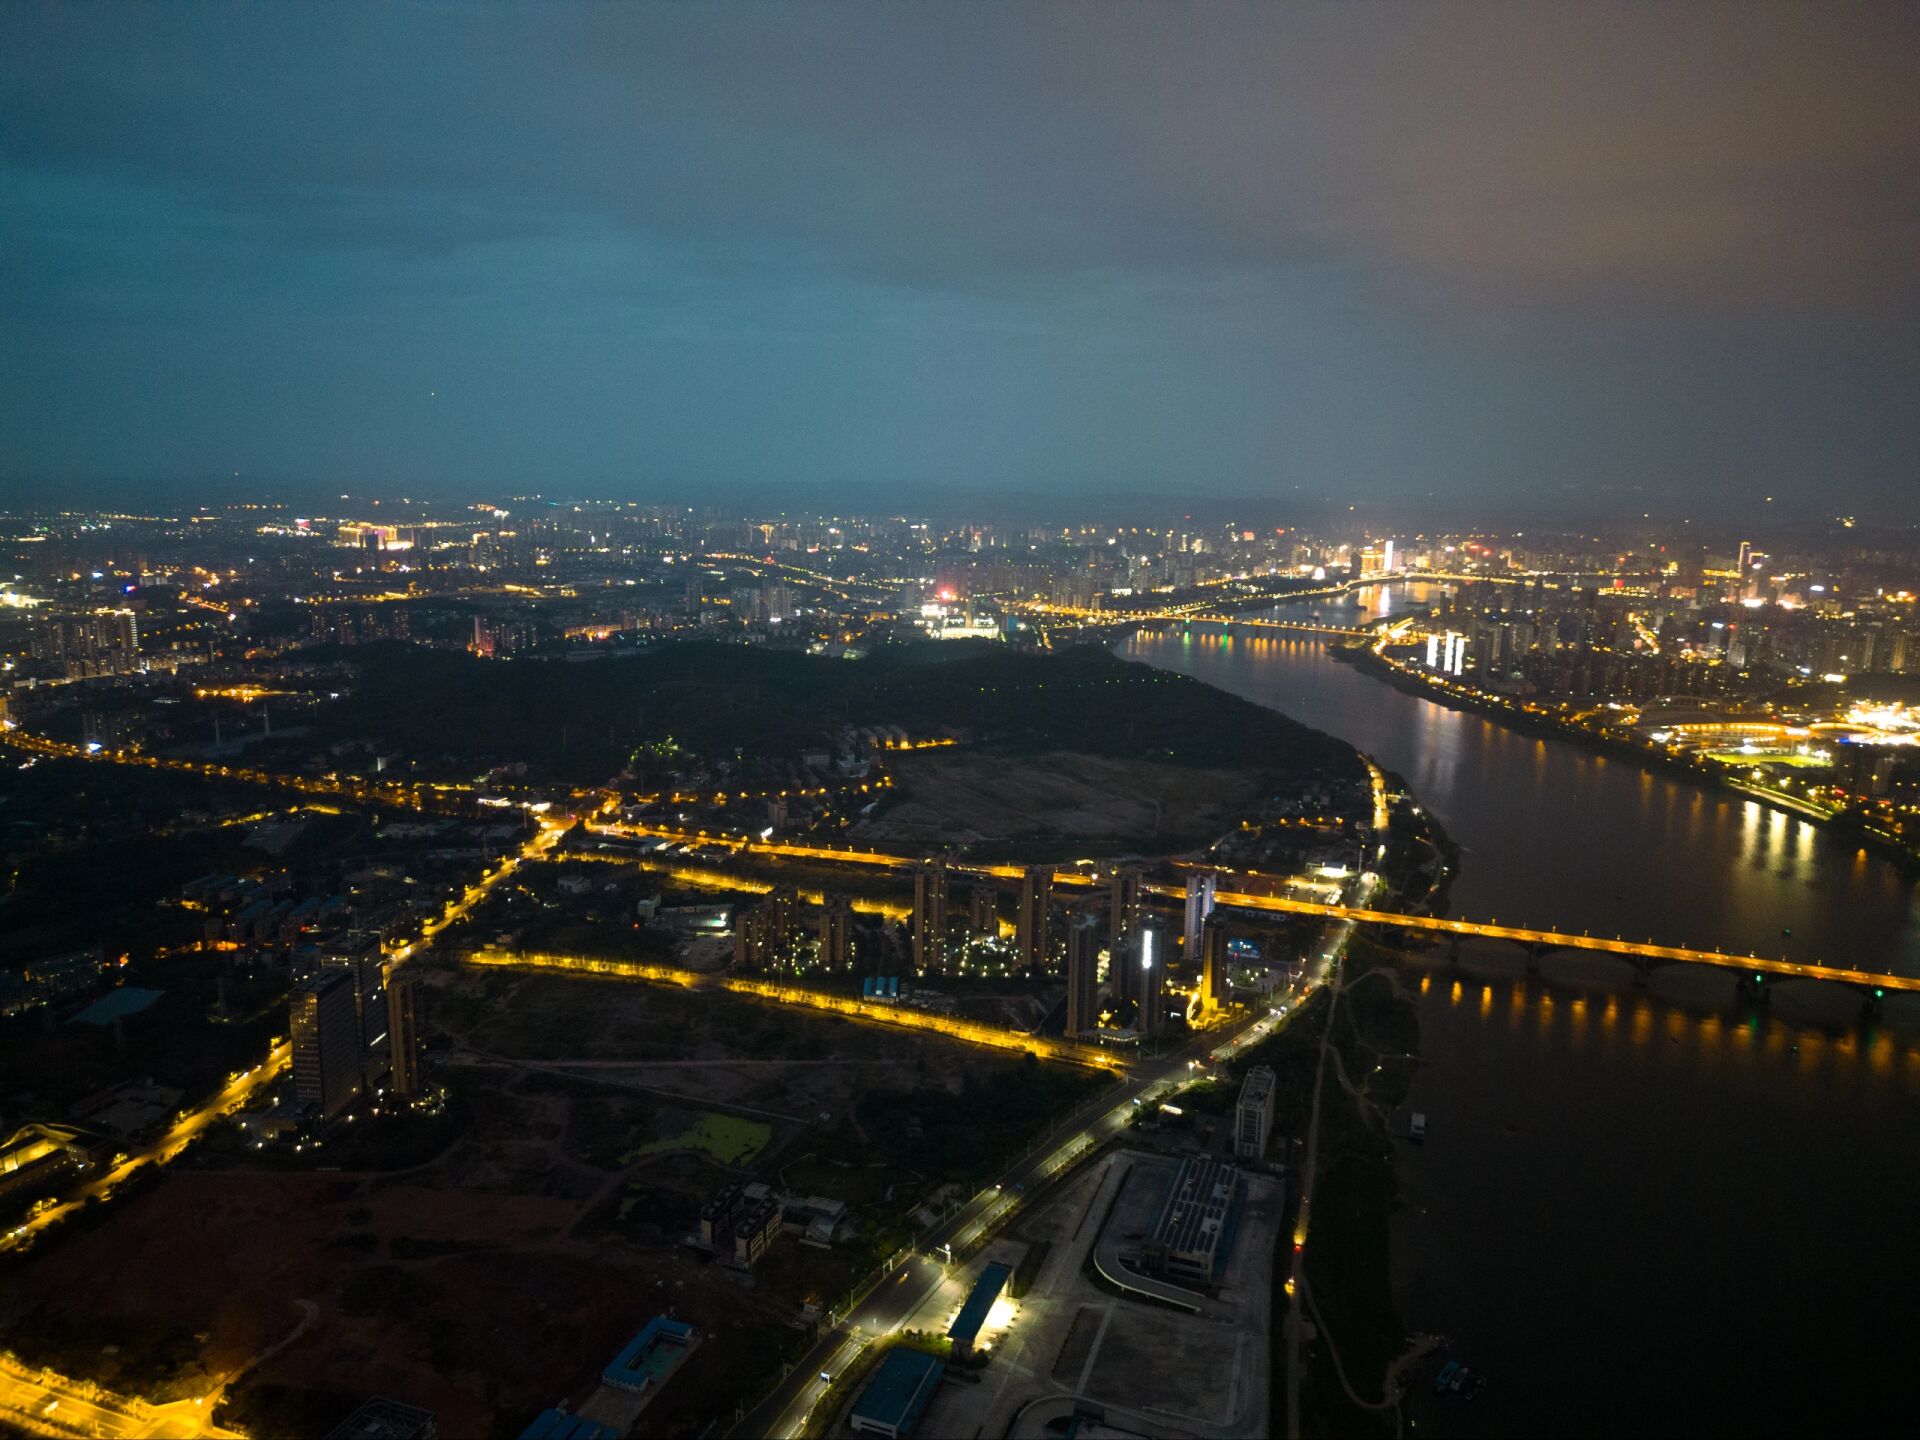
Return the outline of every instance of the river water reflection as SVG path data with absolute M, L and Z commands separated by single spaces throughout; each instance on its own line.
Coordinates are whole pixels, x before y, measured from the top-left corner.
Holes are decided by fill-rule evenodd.
M 1422 1398 L 1410 1409 L 1421 1430 L 1440 1433 L 1801 1433 L 1907 1429 L 1908 1376 L 1920 1334 L 1920 1247 L 1910 1236 L 1920 1204 L 1920 1002 L 1898 998 L 1878 1024 L 1859 1023 L 1859 997 L 1831 987 L 1786 985 L 1765 1015 L 1741 1009 L 1725 972 L 1676 966 L 1637 990 L 1621 961 L 1560 953 L 1529 977 L 1517 947 L 1482 944 L 1416 956 L 1425 1062 L 1410 1100 L 1431 1117 L 1428 1144 L 1402 1152 L 1403 1207 L 1394 1225 L 1396 1288 L 1408 1324 L 1454 1337 L 1460 1355 L 1489 1374 L 1491 1387 L 1470 1406 Z M 1463 916 L 1920 973 L 1920 900 L 1911 877 L 1796 818 L 1555 740 L 1536 739 L 1397 690 L 1335 660 L 1311 638 L 1197 627 L 1192 635 L 1133 636 L 1119 653 L 1206 680 L 1349 740 L 1404 777 L 1464 850 L 1451 910 Z M 1420 587 L 1382 587 L 1337 601 L 1294 602 L 1274 616 L 1342 621 L 1430 599 Z

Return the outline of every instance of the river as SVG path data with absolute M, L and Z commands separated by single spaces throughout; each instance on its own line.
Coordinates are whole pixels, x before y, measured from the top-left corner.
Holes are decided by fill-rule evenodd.
M 1639 989 L 1623 961 L 1557 953 L 1530 977 L 1518 948 L 1485 941 L 1416 958 L 1407 973 L 1420 988 L 1423 1062 L 1408 1102 L 1431 1117 L 1428 1143 L 1400 1151 L 1402 1202 L 1392 1235 L 1397 1302 L 1411 1330 L 1443 1333 L 1490 1384 L 1470 1405 L 1417 1391 L 1408 1408 L 1420 1434 L 1826 1434 L 1909 1430 L 1908 1370 L 1920 1338 L 1920 1001 L 1896 997 L 1882 1020 L 1862 1024 L 1859 996 L 1829 986 L 1785 984 L 1764 1013 L 1738 1003 L 1729 974 L 1700 967 L 1663 968 Z M 1403 777 L 1463 850 L 1451 911 L 1469 917 L 1920 973 L 1920 892 L 1910 876 L 1795 817 L 1560 741 L 1526 736 L 1398 690 L 1334 659 L 1317 639 L 1197 627 L 1193 634 L 1134 635 L 1118 653 L 1205 680 L 1348 740 Z M 1423 587 L 1391 586 L 1275 608 L 1275 619 L 1317 612 L 1334 624 L 1429 601 Z

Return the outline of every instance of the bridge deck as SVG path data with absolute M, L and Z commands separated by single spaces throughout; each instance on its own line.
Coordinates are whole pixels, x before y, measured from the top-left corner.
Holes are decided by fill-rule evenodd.
M 1712 950 L 1627 941 L 1623 939 L 1565 933 L 1437 917 L 1400 914 L 1241 892 L 1219 891 L 1215 902 L 1241 908 L 1314 915 L 1414 930 L 1480 938 L 1493 938 L 1545 946 L 1696 964 L 1782 976 L 1825 980 L 1889 990 L 1920 992 L 1920 978 Z
M 1428 916 L 1411 915 L 1306 901 L 1247 891 L 1221 891 L 1216 901 L 1239 908 L 1308 915 L 1414 930 L 1717 967 L 1783 977 L 1816 979 L 1903 992 L 1920 992 L 1920 977 L 1678 946 Z M 387 787 L 357 782 L 323 782 L 255 770 L 110 752 L 92 755 L 70 744 L 12 729 L 0 730 L 0 743 L 31 752 L 189 772 L 204 776 L 385 801 L 431 811 L 446 802 L 431 786 Z M 721 848 L 741 856 L 753 854 L 897 869 L 917 865 L 918 857 L 823 845 L 755 842 L 747 838 L 640 824 L 589 827 L 601 833 L 656 838 Z M 1017 879 L 1024 866 L 955 863 L 954 873 Z M 1079 871 L 1056 871 L 1056 885 L 1088 885 L 1091 878 Z M 1184 899 L 1184 892 L 1167 886 L 1148 886 L 1150 894 Z M 1284 885 L 1285 877 L 1252 875 L 1253 880 Z
M 1788 977 L 1818 979 L 1891 990 L 1920 992 L 1920 978 L 1729 952 L 1476 922 L 1468 920 L 1405 914 L 1293 899 L 1249 891 L 1219 891 L 1215 901 L 1239 908 L 1308 915 L 1469 937 L 1502 939 L 1551 947 L 1703 965 Z M 871 851 L 778 843 L 756 843 L 689 834 L 641 824 L 619 828 L 683 842 L 697 840 L 732 850 L 739 855 L 761 854 L 888 868 L 906 868 L 918 863 L 915 858 Z M 954 863 L 951 873 L 1017 880 L 1024 866 Z M 1081 871 L 1056 871 L 1054 881 L 1057 887 L 1086 887 L 1095 883 Z M 1146 891 L 1161 898 L 1184 899 L 1184 889 L 1150 884 Z M 1284 877 L 1253 876 L 1274 883 L 1284 883 Z

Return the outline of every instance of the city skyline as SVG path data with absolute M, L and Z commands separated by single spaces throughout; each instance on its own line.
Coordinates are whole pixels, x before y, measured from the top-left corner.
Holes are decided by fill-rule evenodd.
M 102 502 L 182 495 L 204 486 L 447 494 L 477 488 L 671 500 L 699 492 L 819 503 L 854 488 L 1093 500 L 1177 493 L 1198 503 L 1489 508 L 1536 515 L 1819 504 L 1910 520 L 1920 436 L 1920 284 L 1912 260 L 1920 142 L 1910 9 L 1455 10 L 1451 12 L 1212 9 L 1205 25 L 1157 7 L 689 12 L 670 8 L 321 12 L 17 8 L 6 14 L 0 156 L 9 189 L 0 482 L 10 503 L 57 485 Z
M 1003 1433 L 1034 1406 L 1183 1409 L 1223 1436 L 1313 1435 L 1345 1415 L 1323 1341 L 1374 1348 L 1378 1407 L 1488 1435 L 1738 1411 L 1737 1433 L 1804 1433 L 1809 1417 L 1868 1413 L 1900 1378 L 1867 1343 L 1912 1311 L 1853 1299 L 1884 1276 L 1910 1295 L 1899 1133 L 1919 1076 L 1920 546 L 1839 523 L 1784 534 L 1642 522 L 1623 532 L 1254 528 L 1210 523 L 1009 526 L 630 504 L 346 503 L 315 514 L 209 499 L 170 517 L 49 509 L 0 526 L 14 578 L 0 592 L 0 841 L 11 875 L 0 938 L 0 1257 L 23 1298 L 0 1309 L 0 1421 L 58 1415 L 57 1433 L 245 1437 L 591 1436 L 843 1434 L 834 1413 L 882 1433 Z M 1669 1381 L 1569 1376 L 1549 1263 L 1588 1292 L 1655 1273 L 1696 1298 L 1659 1316 L 1663 1350 L 1786 1286 L 1829 1315 L 1808 1368 L 1679 1366 Z M 1647 1182 L 1697 1197 L 1662 1216 L 1680 1251 L 1643 1259 L 1644 1229 L 1595 1224 Z M 1839 1173 L 1870 1218 L 1784 1247 Z M 1125 1356 L 1188 1345 L 1202 1361 L 1176 1391 Z M 1438 1233 L 1484 1211 L 1489 1172 L 1534 1218 L 1491 1213 L 1465 1242 Z M 1041 1367 L 1080 1333 L 1085 1394 L 1067 1399 Z M 1790 1260 L 1725 1273 L 1729 1226 L 1743 1251 L 1791 1249 Z M 1449 1279 L 1459 1262 L 1509 1268 L 1483 1298 Z M 605 1323 L 523 1328 L 530 1299 Z M 993 1351 L 1007 1385 L 946 1383 Z M 185 1273 L 170 1261 L 185 1226 L 208 1237 Z M 1789 1200 L 1744 1206 L 1763 1172 Z
M 1920 1317 L 1912 1151 L 1920 1110 L 1920 4 L 1562 0 L 1444 5 L 390 0 L 321 6 L 66 0 L 0 8 L 0 1430 L 71 1440 L 892 1440 L 1899 1434 Z

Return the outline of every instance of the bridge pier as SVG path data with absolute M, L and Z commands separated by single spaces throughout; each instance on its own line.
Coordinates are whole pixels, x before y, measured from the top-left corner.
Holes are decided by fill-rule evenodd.
M 1862 1022 L 1871 1022 L 1881 1019 L 1884 1014 L 1885 990 L 1880 987 L 1865 988 L 1861 1016 Z
M 1535 975 L 1539 974 L 1541 958 L 1550 947 L 1540 942 L 1529 942 L 1524 945 L 1525 953 L 1525 968 L 1528 974 Z
M 1764 972 L 1743 971 L 1736 977 L 1736 998 L 1763 1009 L 1769 1004 L 1771 996 L 1770 979 Z
M 1461 936 L 1457 933 L 1452 933 L 1449 938 L 1447 952 L 1449 963 L 1457 965 L 1460 954 Z
M 1653 965 L 1651 961 L 1642 957 L 1629 957 L 1633 972 L 1631 984 L 1636 988 L 1647 989 Z

